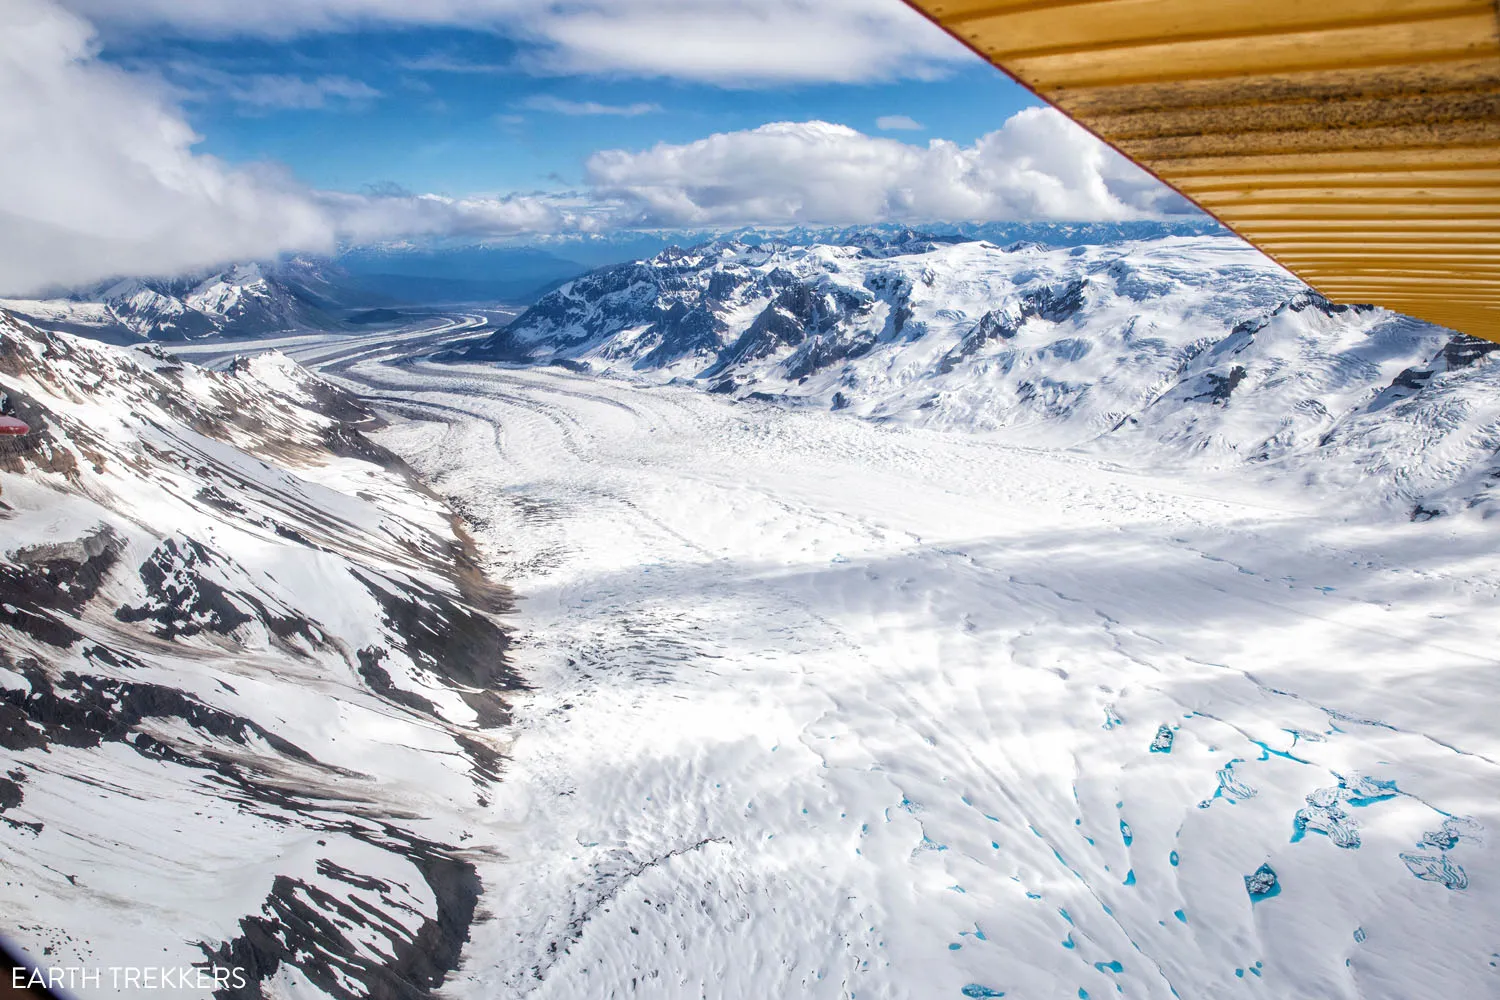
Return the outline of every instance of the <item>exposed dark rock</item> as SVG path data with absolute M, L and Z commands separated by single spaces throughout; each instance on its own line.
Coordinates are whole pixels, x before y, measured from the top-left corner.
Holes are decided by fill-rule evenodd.
M 1430 381 L 1437 373 L 1435 369 L 1424 366 L 1404 369 L 1393 379 L 1390 389 L 1405 390 L 1409 393 L 1417 392 L 1425 388 Z
M 381 605 L 386 626 L 400 642 L 400 649 L 413 660 L 449 682 L 475 688 L 503 690 L 520 688 L 520 680 L 505 661 L 509 640 L 507 634 L 486 615 L 462 605 L 449 596 L 417 582 L 402 582 L 351 571 Z
M 1409 515 L 1409 520 L 1416 522 L 1430 521 L 1443 516 L 1445 512 L 1441 509 L 1426 506 L 1419 502 L 1413 505 Z
M 208 735 L 246 747 L 254 736 L 283 756 L 308 763 L 314 759 L 298 747 L 248 719 L 216 709 L 180 691 L 154 684 L 141 684 L 67 671 L 53 679 L 37 660 L 14 661 L 0 649 L 0 664 L 26 678 L 31 690 L 0 687 L 0 738 L 9 749 L 55 744 L 80 748 L 95 747 L 104 742 L 124 742 L 146 756 L 171 756 L 175 762 L 194 764 L 138 730 L 144 719 L 175 718 Z
M 1485 340 L 1463 334 L 1456 334 L 1444 347 L 1441 353 L 1449 371 L 1468 367 L 1487 355 L 1500 350 L 1500 342 Z
M 181 543 L 169 538 L 163 542 L 139 568 L 139 575 L 147 589 L 149 603 L 135 607 L 121 606 L 114 614 L 122 622 L 154 622 L 156 635 L 167 639 L 198 634 L 206 630 L 225 635 L 253 619 L 223 586 L 205 576 L 202 571 L 227 562 L 197 541 L 184 538 Z
M 1226 406 L 1234 390 L 1247 376 L 1247 371 L 1243 366 L 1235 365 L 1226 376 L 1211 372 L 1203 374 L 1209 386 L 1205 391 L 1188 397 L 1188 401 L 1204 401 L 1215 405 Z
M 481 884 L 472 864 L 452 857 L 438 845 L 408 837 L 394 847 L 416 867 L 435 894 L 437 915 L 425 919 L 414 934 L 385 913 L 401 904 L 394 887 L 381 880 L 351 872 L 324 858 L 317 864 L 320 876 L 350 888 L 347 895 L 336 895 L 319 886 L 286 876 L 277 876 L 260 913 L 240 919 L 241 936 L 217 946 L 201 945 L 207 961 L 213 965 L 244 970 L 246 986 L 216 991 L 217 1000 L 264 1000 L 263 982 L 274 976 L 283 962 L 294 966 L 316 986 L 339 1000 L 425 1000 L 443 983 L 447 973 L 456 967 L 474 917 Z M 373 958 L 351 940 L 352 933 L 383 937 L 388 957 Z M 383 905 L 356 902 L 371 895 Z M 374 839 L 360 830 L 349 830 L 363 839 Z
M 305 800 L 281 786 L 262 781 L 253 760 L 258 742 L 282 758 L 322 768 L 307 752 L 248 719 L 213 707 L 174 689 L 67 672 L 55 679 L 36 660 L 13 661 L 0 650 L 0 664 L 24 677 L 30 689 L 0 687 L 0 745 L 13 751 L 57 745 L 86 749 L 108 741 L 126 745 L 142 756 L 215 773 L 249 802 L 264 803 L 326 829 L 339 831 L 410 860 L 430 886 L 437 901 L 435 916 L 426 917 L 414 933 L 392 915 L 408 907 L 390 885 L 323 859 L 318 874 L 352 890 L 343 896 L 288 876 L 278 876 L 259 914 L 241 919 L 241 936 L 219 946 L 202 945 L 206 957 L 220 966 L 243 969 L 248 981 L 245 989 L 220 991 L 218 997 L 261 997 L 261 983 L 286 961 L 335 997 L 426 998 L 455 966 L 474 915 L 480 884 L 472 864 L 454 856 L 454 849 L 426 841 L 384 823 L 373 829 L 365 820 L 332 820 L 326 804 Z M 142 722 L 174 718 L 240 752 L 218 752 L 209 748 L 169 745 L 143 731 Z M 476 781 L 498 780 L 500 755 L 476 739 L 460 738 L 465 750 L 475 759 Z M 23 801 L 19 771 L 0 779 L 0 813 Z M 386 938 L 385 955 L 372 955 L 352 941 L 350 934 L 362 930 Z M 343 984 L 351 979 L 362 986 L 350 992 Z
M 1488 341 L 1462 334 L 1456 334 L 1433 359 L 1424 365 L 1406 368 L 1394 378 L 1390 387 L 1372 405 L 1372 409 L 1380 409 L 1389 404 L 1426 388 L 1436 376 L 1444 372 L 1467 368 L 1493 352 L 1500 350 L 1500 342 Z
M 330 427 L 324 434 L 324 443 L 331 453 L 338 456 L 367 461 L 385 468 L 390 468 L 404 464 L 394 453 L 372 441 L 362 433 L 347 424 L 339 423 Z
M 665 366 L 681 358 L 704 352 L 713 352 L 719 348 L 726 326 L 709 310 L 701 306 L 690 307 L 681 301 L 673 304 L 656 320 L 646 335 L 659 339 L 659 344 L 636 361 L 635 368 L 646 369 Z
M 938 362 L 938 372 L 944 374 L 950 372 L 962 361 L 974 355 L 991 343 L 1015 339 L 1025 321 L 1035 318 L 1051 322 L 1062 322 L 1074 315 L 1083 305 L 1088 282 L 1086 276 L 1057 286 L 1045 287 L 1028 292 L 998 308 L 986 312 L 955 349 Z
M 148 602 L 137 606 L 123 605 L 115 611 L 115 619 L 128 623 L 151 622 L 155 635 L 166 640 L 196 635 L 206 631 L 227 636 L 241 626 L 255 621 L 263 625 L 274 639 L 287 643 L 296 638 L 315 648 L 325 641 L 319 628 L 297 614 L 277 612 L 253 594 L 230 590 L 207 575 L 211 572 L 226 572 L 234 568 L 233 562 L 193 539 L 165 539 L 138 570 L 147 591 Z M 275 523 L 277 535 L 313 547 L 311 542 L 294 530 Z M 297 647 L 286 647 L 299 655 Z
M 787 361 L 786 374 L 788 378 L 804 380 L 813 373 L 831 365 L 860 357 L 872 350 L 877 343 L 873 335 L 857 335 L 844 340 L 820 337 L 810 342 Z
M 0 778 L 0 814 L 22 803 L 23 798 L 20 786 L 20 780 L 24 780 L 24 772 L 12 771 L 10 777 Z
M 88 601 L 93 598 L 119 558 L 120 544 L 114 533 L 105 526 L 72 543 L 34 546 L 11 552 L 11 563 L 0 563 L 0 622 L 53 646 L 66 647 L 83 637 L 59 617 L 58 613 L 76 618 Z
M 368 647 L 358 651 L 359 673 L 371 690 L 382 698 L 405 706 L 427 715 L 437 715 L 436 709 L 432 702 L 414 693 L 396 687 L 382 662 L 388 658 L 388 651 L 378 647 Z
M 787 363 L 789 378 L 801 378 L 830 364 L 867 353 L 874 345 L 876 339 L 865 333 L 845 339 L 838 336 L 839 327 L 851 317 L 866 314 L 872 307 L 874 301 L 860 298 L 842 288 L 822 288 L 799 282 L 780 291 L 733 344 L 728 347 L 699 377 L 711 377 L 731 366 L 772 355 L 786 348 L 806 344 L 804 349 L 795 353 Z
M 20 632 L 49 645 L 61 648 L 65 648 L 82 639 L 83 635 L 47 612 L 20 607 L 8 602 L 0 602 L 0 625 L 8 626 Z
M 95 595 L 110 571 L 118 563 L 121 545 L 116 533 L 105 525 L 72 543 L 38 545 L 15 550 L 9 555 L 16 566 L 0 565 L 0 591 L 7 599 L 15 599 L 76 615 Z
M 1009 340 L 1016 336 L 1020 323 L 1025 317 L 1019 310 L 995 309 L 984 313 L 973 329 L 960 344 L 960 355 L 970 355 L 987 343 L 997 340 Z
M 1270 312 L 1248 318 L 1235 326 L 1226 342 L 1234 340 L 1238 334 L 1240 338 L 1252 337 L 1255 333 L 1269 325 L 1277 316 L 1285 312 L 1299 313 L 1311 309 L 1321 312 L 1328 316 L 1342 315 L 1351 312 L 1355 313 L 1368 312 L 1377 307 L 1366 305 L 1335 304 L 1316 291 L 1310 289 L 1292 296 L 1278 305 Z
M 455 515 L 451 540 L 376 510 L 390 530 L 372 533 L 319 503 L 320 489 L 297 482 L 297 470 L 340 456 L 386 468 L 426 493 L 404 462 L 363 435 L 379 419 L 364 403 L 308 373 L 290 369 L 292 388 L 256 378 L 260 365 L 244 359 L 223 372 L 191 369 L 159 350 L 107 351 L 0 318 L 0 370 L 45 399 L 87 400 L 95 394 L 137 400 L 151 430 L 127 445 L 95 436 L 61 405 L 54 412 L 21 393 L 8 391 L 3 405 L 26 415 L 37 431 L 0 456 L 0 467 L 57 489 L 106 466 L 143 484 L 192 476 L 191 505 L 262 544 L 283 548 L 249 572 L 214 544 L 127 497 L 82 490 L 70 502 L 101 508 L 100 528 L 72 541 L 0 552 L 0 747 L 21 766 L 0 773 L 0 822 L 11 832 L 41 829 L 20 820 L 35 783 L 55 779 L 132 796 L 149 809 L 158 777 L 180 791 L 212 798 L 258 823 L 345 835 L 414 865 L 432 894 L 356 870 L 360 866 L 332 848 L 314 877 L 281 869 L 264 903 L 241 918 L 232 940 L 204 943 L 204 953 L 243 961 L 252 978 L 242 996 L 260 996 L 263 980 L 285 961 L 337 996 L 427 997 L 457 965 L 480 888 L 473 866 L 454 847 L 416 837 L 401 806 L 380 797 L 376 780 L 318 761 L 266 693 L 279 678 L 278 661 L 295 655 L 298 679 L 322 667 L 339 683 L 347 657 L 376 696 L 432 717 L 466 760 L 481 802 L 505 764 L 496 742 L 448 722 L 395 671 L 396 647 L 418 664 L 420 685 L 453 687 L 487 729 L 510 721 L 503 692 L 520 684 L 505 662 L 506 634 L 490 615 L 509 609 L 509 591 L 483 577 L 476 549 Z M 293 573 L 280 585 L 282 554 L 293 567 L 307 564 L 303 546 L 318 549 L 317 561 L 343 560 L 357 580 L 337 577 L 355 606 L 368 608 L 367 589 L 379 602 L 368 628 L 390 630 L 388 643 L 328 634 L 299 607 Z M 124 551 L 144 541 L 155 548 L 130 574 L 139 576 L 146 597 L 99 607 L 115 588 L 134 584 L 119 564 Z M 261 685 L 230 685 L 230 670 L 260 671 Z M 110 769 L 122 752 L 147 759 L 151 767 Z M 88 898 L 88 877 L 58 872 Z M 33 503 L 23 512 L 0 506 L 0 517 L 38 516 Z M 23 658 L 48 643 L 67 651 Z M 172 644 L 203 634 L 218 637 L 211 643 Z M 237 451 L 205 447 L 194 431 Z
M 147 356 L 171 366 L 179 368 L 183 365 L 181 358 L 177 355 L 168 351 L 159 344 L 154 342 L 135 346 L 134 349 Z
M 246 508 L 241 504 L 227 496 L 223 491 L 216 486 L 207 486 L 199 489 L 195 496 L 197 500 L 222 511 L 235 514 L 247 514 Z

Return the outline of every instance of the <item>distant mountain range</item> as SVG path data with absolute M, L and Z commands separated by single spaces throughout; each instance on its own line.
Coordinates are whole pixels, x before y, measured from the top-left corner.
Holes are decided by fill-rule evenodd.
M 721 240 L 755 246 L 771 243 L 793 246 L 836 245 L 875 241 L 885 243 L 898 242 L 907 234 L 918 232 L 944 240 L 987 240 L 1001 245 L 1023 240 L 1050 247 L 1066 247 L 1169 236 L 1220 235 L 1227 231 L 1207 215 L 1180 219 L 1109 222 L 1027 222 L 937 223 L 917 226 L 895 223 L 846 227 L 741 228 L 729 231 L 705 229 L 687 230 L 621 231 L 596 234 L 563 234 L 533 239 L 533 247 L 595 267 L 649 257 L 671 246 L 690 247 Z M 503 251 L 501 246 L 488 249 Z
M 243 263 L 205 274 L 166 279 L 122 279 L 54 298 L 34 300 L 0 300 L 0 306 L 45 328 L 120 344 L 144 340 L 181 341 L 223 334 L 249 338 L 290 330 L 337 327 L 336 312 L 372 303 L 336 268 L 316 260 L 294 258 L 273 264 Z
M 206 273 L 162 279 L 127 278 L 34 300 L 0 300 L 0 306 L 42 327 L 119 344 L 143 341 L 183 341 L 208 337 L 253 338 L 289 332 L 342 329 L 408 321 L 402 307 L 476 303 L 528 302 L 562 279 L 584 273 L 585 267 L 534 251 L 488 251 L 471 249 L 439 252 L 352 251 L 334 259 L 299 256 L 268 263 L 246 262 Z
M 345 249 L 328 263 L 339 268 L 344 285 L 400 303 L 500 302 L 523 305 L 592 269 L 648 258 L 670 247 L 690 247 L 722 239 L 749 245 L 892 245 L 910 239 L 915 229 L 893 224 L 875 226 L 774 229 L 747 227 L 726 233 L 718 230 L 619 231 L 595 234 L 568 234 L 533 238 L 529 244 L 494 242 L 462 244 L 398 242 Z M 1204 217 L 1169 222 L 948 224 L 922 227 L 920 232 L 933 239 L 951 241 L 983 239 L 1003 244 L 1023 240 L 1054 248 L 1177 235 L 1222 234 L 1222 226 Z
M 1479 504 L 1500 508 L 1500 462 L 1493 428 L 1500 425 L 1500 347 L 1376 308 L 1333 305 L 1235 237 L 1207 235 L 1068 246 L 1058 232 L 1050 245 L 1028 240 L 1004 245 L 914 232 L 863 232 L 830 246 L 722 241 L 598 270 L 559 287 L 488 339 L 447 356 L 457 360 L 539 364 L 686 382 L 736 398 L 851 412 L 872 419 L 1004 433 L 1030 443 L 1104 449 L 1136 461 L 1156 456 L 1222 467 L 1250 463 L 1297 476 L 1328 476 L 1421 513 Z
M 345 248 L 332 257 L 300 255 L 269 262 L 241 262 L 222 269 L 168 278 L 125 278 L 29 300 L 0 300 L 0 305 L 47 328 L 122 344 L 145 340 L 177 341 L 216 336 L 246 338 L 286 332 L 403 321 L 400 307 L 466 304 L 525 304 L 596 267 L 649 257 L 669 247 L 695 246 L 720 237 L 712 231 L 661 231 L 557 236 L 522 245 L 507 242 L 460 244 L 402 242 Z M 1221 231 L 1210 219 L 1170 222 L 1078 223 L 1000 223 L 940 226 L 922 231 L 927 238 L 951 241 L 981 239 L 1003 242 L 1025 240 L 1052 247 Z M 892 225 L 840 228 L 773 230 L 746 228 L 724 237 L 745 245 L 853 245 L 871 247 L 898 245 L 914 236 L 911 229 Z

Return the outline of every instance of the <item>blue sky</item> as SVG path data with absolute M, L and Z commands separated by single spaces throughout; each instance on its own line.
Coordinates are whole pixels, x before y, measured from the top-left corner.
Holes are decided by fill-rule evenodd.
M 311 185 L 345 191 L 383 184 L 453 195 L 575 188 L 584 184 L 583 165 L 588 155 L 603 148 L 645 148 L 659 142 L 682 143 L 713 133 L 749 129 L 774 121 L 827 120 L 870 133 L 889 131 L 910 142 L 942 137 L 966 145 L 1001 126 L 1014 112 L 1041 102 L 977 57 L 961 58 L 925 79 L 875 79 L 852 82 L 785 82 L 715 83 L 617 73 L 545 75 L 514 68 L 524 44 L 489 31 L 421 27 L 312 34 L 287 40 L 120 37 L 104 49 L 104 57 L 135 69 L 160 73 L 184 92 L 183 108 L 204 139 L 199 149 L 235 162 L 273 159 Z M 310 92 L 280 93 L 255 81 L 265 78 L 336 81 L 320 107 L 294 106 L 317 99 Z M 923 128 L 881 130 L 878 121 L 902 115 Z
M 558 241 L 613 230 L 1140 218 L 1184 211 L 1185 203 L 1059 113 L 1046 107 L 898 0 L 128 0 L 3 0 L 0 11 L 0 228 L 0 294 L 19 294 L 127 274 L 169 274 L 233 261 L 391 241 Z

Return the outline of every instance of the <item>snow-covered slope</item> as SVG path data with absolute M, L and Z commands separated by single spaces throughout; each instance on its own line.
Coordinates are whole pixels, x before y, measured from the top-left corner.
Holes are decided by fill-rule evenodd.
M 0 444 L 0 913 L 23 947 L 52 966 L 188 968 L 204 961 L 243 973 L 219 996 L 304 995 L 410 997 L 438 984 L 456 964 L 481 891 L 463 818 L 491 796 L 501 762 L 496 732 L 509 711 L 500 694 L 516 685 L 503 657 L 508 639 L 494 618 L 508 598 L 477 574 L 458 522 L 392 455 L 363 436 L 373 418 L 356 400 L 276 354 L 238 361 L 221 373 L 181 363 L 155 345 L 128 351 L 40 330 L 0 311 L 0 384 L 5 406 L 37 431 Z M 83 996 L 120 996 L 108 978 Z M 193 988 L 152 995 L 203 997 Z
M 1240 241 L 1226 236 L 1177 237 L 1050 249 L 1030 243 L 949 242 L 908 232 L 835 246 L 709 244 L 593 272 L 545 297 L 505 329 L 460 355 L 463 359 L 559 364 L 617 373 L 648 373 L 692 380 L 711 391 L 930 426 L 1007 431 L 1012 440 L 1051 446 L 1089 445 L 1133 461 L 1163 457 L 1220 467 L 1250 462 L 1274 467 L 1277 475 L 1332 477 L 1407 510 L 1489 502 L 1484 468 L 1500 442 L 1500 367 L 1488 360 L 1491 345 L 1381 310 L 1334 306 Z

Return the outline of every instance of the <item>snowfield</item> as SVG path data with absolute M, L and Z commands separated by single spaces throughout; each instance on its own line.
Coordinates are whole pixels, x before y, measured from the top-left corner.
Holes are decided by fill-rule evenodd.
M 663 387 L 543 370 L 362 360 L 343 371 L 400 420 L 377 435 L 465 513 L 496 574 L 520 596 L 513 654 L 532 690 L 519 695 L 507 776 L 469 828 L 483 845 L 481 915 L 444 994 L 452 997 L 891 998 L 1472 998 L 1500 993 L 1500 731 L 1495 722 L 1497 534 L 1477 510 L 1423 523 L 1343 492 L 1213 470 L 1126 469 L 1097 456 Z
M 0 926 L 45 964 L 238 967 L 249 981 L 214 1000 L 624 1000 L 1253 998 L 1392 1000 L 1500 996 L 1500 728 L 1494 724 L 1500 648 L 1500 346 L 1314 295 L 1235 241 L 1210 236 L 1070 247 L 938 241 L 900 233 L 832 246 L 713 245 L 598 271 L 563 286 L 507 325 L 501 310 L 415 316 L 403 328 L 192 341 L 180 353 L 102 346 L 0 313 L 0 406 L 37 430 L 0 443 Z

